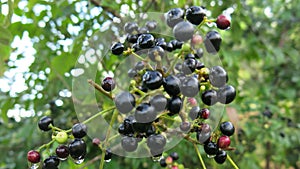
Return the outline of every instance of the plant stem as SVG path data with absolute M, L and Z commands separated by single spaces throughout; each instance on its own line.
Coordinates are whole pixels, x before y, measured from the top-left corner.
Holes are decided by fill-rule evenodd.
M 51 141 L 46 144 L 44 144 L 37 149 L 38 153 L 39 152 L 44 148 L 47 148 L 48 147 L 53 143 L 55 142 L 55 139 L 52 139 Z
M 227 153 L 227 158 L 234 168 L 235 169 L 239 169 L 239 168 Z
M 113 98 L 110 92 L 106 92 L 102 87 L 93 81 L 94 80 L 89 79 L 88 82 L 88 83 L 94 87 L 94 88 L 102 93 L 108 97 L 113 100 Z
M 101 111 L 98 113 L 94 115 L 82 122 L 84 124 L 85 124 L 91 121 L 97 117 L 101 115 L 114 109 L 115 109 L 115 106 L 112 107 L 105 110 Z
M 201 155 L 196 144 L 193 144 L 194 147 L 198 156 L 200 161 L 203 168 L 204 169 L 206 169 L 206 167 Z
M 104 164 L 105 160 L 104 162 L 105 156 L 105 151 L 107 150 L 103 149 L 102 151 L 100 164 L 99 167 L 99 169 L 103 169 L 104 168 Z

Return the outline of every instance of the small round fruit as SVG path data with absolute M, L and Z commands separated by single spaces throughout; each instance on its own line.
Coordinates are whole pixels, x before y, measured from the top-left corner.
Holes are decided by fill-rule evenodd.
M 180 8 L 174 8 L 170 10 L 165 14 L 167 25 L 172 28 L 178 23 L 182 21 L 183 21 L 184 15 L 184 10 Z
M 107 77 L 102 80 L 102 84 L 101 85 L 104 90 L 108 92 L 112 91 L 115 87 L 116 85 L 114 79 L 111 77 Z
M 162 75 L 159 71 L 153 70 L 149 70 L 147 71 L 146 71 L 142 78 L 143 82 L 146 86 L 148 88 L 151 90 L 158 89 L 162 85 L 163 79 Z
M 163 149 L 166 144 L 166 139 L 163 135 L 159 134 L 154 134 L 150 135 L 147 139 L 147 145 L 150 149 L 154 150 L 158 150 Z
M 98 146 L 99 146 L 99 145 L 101 142 L 102 141 L 98 138 L 93 138 L 92 143 L 94 144 L 92 145 Z
M 199 128 L 197 130 L 196 136 L 197 140 L 201 143 L 208 143 L 206 142 L 210 141 L 211 135 L 211 130 L 210 125 L 209 125 L 205 123 L 203 124 L 201 124 Z
M 138 35 L 134 34 L 129 34 L 126 39 L 129 43 L 136 43 L 137 41 Z
M 155 111 L 160 112 L 166 109 L 167 107 L 168 99 L 163 95 L 155 95 L 155 96 L 151 98 L 149 102 L 151 106 L 153 106 L 155 109 Z
M 145 24 L 145 25 L 148 29 L 150 31 L 154 30 L 157 26 L 157 22 L 155 21 L 147 21 Z
M 170 75 L 166 77 L 163 80 L 163 85 L 164 89 L 169 95 L 173 96 L 177 96 L 180 92 L 180 86 L 181 82 L 177 77 L 173 75 Z
M 222 40 L 221 35 L 216 31 L 209 31 L 206 35 L 206 37 L 204 41 L 205 47 L 208 53 L 215 54 L 220 50 L 220 48 Z
M 138 74 L 137 70 L 132 68 L 130 69 L 129 69 L 127 73 L 128 75 L 128 77 L 133 78 L 137 76 Z
M 142 70 L 145 66 L 145 63 L 143 61 L 140 61 L 136 62 L 136 63 L 134 67 L 134 69 L 138 71 Z
M 184 132 L 185 132 L 189 131 L 191 127 L 191 123 L 189 122 L 182 122 L 180 125 L 180 130 Z
M 231 103 L 235 98 L 236 96 L 236 91 L 234 87 L 230 85 L 226 85 L 224 86 L 218 89 L 220 90 L 217 91 L 218 95 L 218 100 L 220 103 L 227 104 Z
M 116 43 L 114 43 L 111 47 L 111 52 L 115 55 L 121 55 L 123 53 L 124 49 L 124 45 L 122 43 L 118 42 Z
M 182 21 L 175 25 L 175 27 L 173 29 L 173 34 L 177 40 L 182 41 L 187 41 L 191 39 L 192 39 L 194 32 L 195 28 L 194 27 L 191 23 L 184 21 Z
M 179 113 L 182 107 L 182 101 L 180 97 L 176 96 L 175 96 L 171 98 L 168 103 L 168 108 L 169 112 L 168 115 L 172 115 L 171 116 Z
M 186 11 L 186 19 L 191 23 L 195 25 L 199 25 L 203 20 L 206 15 L 206 11 L 205 8 L 204 8 L 200 6 L 191 6 L 193 7 L 189 7 Z
M 190 74 L 194 72 L 196 68 L 197 63 L 195 59 L 193 58 L 188 58 L 186 59 L 185 59 L 182 65 L 182 72 L 185 74 Z
M 68 135 L 65 131 L 61 131 L 57 133 L 55 137 L 55 140 L 60 144 L 61 144 L 65 143 L 68 139 Z
M 85 141 L 79 138 L 75 138 L 69 145 L 69 152 L 72 158 L 76 159 L 84 157 L 86 154 L 86 145 Z
M 195 54 L 194 54 L 197 59 L 198 57 L 198 59 L 203 57 L 203 54 L 204 52 L 202 48 L 200 48 L 196 50 Z
M 223 149 L 229 147 L 231 142 L 230 138 L 227 136 L 223 136 L 219 137 L 219 138 L 217 142 L 218 146 L 218 147 Z
M 205 108 L 201 109 L 200 113 L 200 117 L 203 119 L 208 119 L 210 115 L 210 113 L 209 109 Z
M 216 87 L 221 87 L 225 85 L 228 80 L 228 76 L 226 71 L 225 71 L 223 67 L 219 66 L 213 66 L 215 67 L 211 67 L 209 70 L 210 74 L 209 72 L 209 78 L 211 85 L 215 86 Z
M 220 124 L 220 130 L 222 133 L 223 134 L 227 136 L 229 136 L 233 135 L 235 131 L 235 127 L 234 126 L 231 122 L 227 121 Z
M 194 120 L 199 117 L 200 113 L 200 109 L 201 110 L 199 106 L 193 106 L 190 111 L 189 113 L 189 117 L 193 120 Z
M 130 137 L 126 136 L 122 138 L 121 141 L 121 145 L 124 150 L 128 152 L 132 152 L 136 150 L 138 146 L 138 143 L 136 138 L 132 137 Z
M 69 148 L 68 147 L 64 145 L 61 145 L 57 147 L 55 153 L 56 151 L 56 154 L 59 158 L 64 159 L 68 157 L 69 155 Z
M 40 153 L 39 152 L 34 150 L 30 150 L 27 154 L 27 160 L 32 163 L 39 163 L 41 158 Z
M 162 158 L 160 161 L 160 166 L 163 167 L 167 167 L 166 159 Z
M 222 150 L 221 150 L 219 151 L 218 151 L 215 157 L 214 156 L 214 160 L 219 164 L 222 164 L 226 161 L 227 155 L 226 151 Z
M 110 160 L 112 157 L 112 153 L 110 149 L 106 149 L 105 151 L 105 155 L 104 160 Z
M 154 108 L 154 107 L 147 103 L 142 103 L 136 107 L 135 113 L 134 115 L 137 122 L 142 123 L 146 123 L 153 122 L 156 118 L 157 113 L 156 112 Z
M 179 159 L 179 156 L 177 152 L 172 152 L 170 155 L 171 158 L 175 161 Z
M 126 23 L 125 23 L 124 27 L 124 31 L 127 33 L 131 34 L 133 31 L 137 31 L 138 29 L 138 24 L 135 22 L 128 22 Z
M 193 97 L 197 95 L 200 89 L 200 85 L 197 78 L 193 77 L 193 76 L 189 77 L 188 77 L 184 79 L 181 85 L 181 91 L 183 95 L 189 97 Z
M 230 24 L 230 20 L 224 15 L 222 14 L 218 16 L 216 22 L 218 28 L 224 30 L 229 28 L 231 23 Z
M 72 129 L 72 133 L 75 138 L 81 138 L 85 136 L 86 136 L 87 132 L 87 126 L 85 124 L 81 123 L 76 123 L 78 124 L 73 125 Z
M 157 46 L 153 47 L 153 48 L 149 50 L 148 55 L 151 61 L 152 60 L 153 62 L 157 62 L 161 61 L 165 54 L 165 52 L 163 48 L 159 46 Z
M 216 155 L 218 151 L 218 147 L 216 143 L 214 142 L 208 142 L 208 143 L 204 145 L 204 151 L 209 155 Z
M 203 91 L 201 98 L 203 103 L 209 106 L 211 106 L 215 104 L 216 102 L 217 104 L 217 92 L 214 90 L 208 90 L 204 92 Z
M 142 34 L 138 37 L 137 41 L 137 45 L 138 43 L 139 47 L 143 49 L 150 48 L 154 45 L 155 41 L 155 39 L 153 35 L 149 34 Z
M 121 113 L 125 114 L 130 112 L 135 106 L 135 98 L 131 93 L 127 92 L 122 92 L 117 95 L 116 95 L 114 100 L 116 107 L 120 113 Z
M 51 124 L 53 125 L 53 121 L 52 118 L 48 117 L 49 116 L 45 116 L 43 117 L 42 117 L 38 123 L 38 127 L 43 131 L 48 131 L 52 129 L 48 126 Z
M 43 169 L 58 169 L 58 164 L 59 166 L 60 161 L 57 156 L 51 156 L 47 158 L 43 161 Z

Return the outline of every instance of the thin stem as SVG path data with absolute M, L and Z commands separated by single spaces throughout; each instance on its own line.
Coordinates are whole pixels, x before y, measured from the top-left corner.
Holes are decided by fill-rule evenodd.
M 132 54 L 137 58 L 143 61 L 145 61 L 145 59 L 140 56 L 136 53 L 135 52 L 131 52 L 131 54 Z
M 82 122 L 84 124 L 88 123 L 97 117 L 104 114 L 105 113 L 110 111 L 116 108 L 115 107 L 114 105 L 113 107 L 109 108 L 98 113 L 94 115 Z
M 180 58 L 181 52 L 180 52 L 173 62 L 172 61 L 171 65 L 168 70 L 166 74 L 166 76 L 170 74 L 170 73 L 173 69 L 179 58 Z
M 48 147 L 53 143 L 55 142 L 55 139 L 52 139 L 51 141 L 46 144 L 43 144 L 43 145 L 39 147 L 37 151 L 40 152 L 43 148 L 47 148 Z
M 94 87 L 94 88 L 102 93 L 108 97 L 113 100 L 113 98 L 111 94 L 109 93 L 111 92 L 106 92 L 102 87 L 93 81 L 94 80 L 89 79 L 88 82 L 88 83 Z
M 102 151 L 100 164 L 99 167 L 99 169 L 103 169 L 104 168 L 105 156 L 105 151 L 107 151 L 103 149 Z
M 231 164 L 234 168 L 235 169 L 239 169 L 239 168 L 227 153 L 227 158 Z
M 206 167 L 201 155 L 199 150 L 196 144 L 193 144 L 193 145 L 198 156 L 201 163 L 203 169 L 206 169 Z

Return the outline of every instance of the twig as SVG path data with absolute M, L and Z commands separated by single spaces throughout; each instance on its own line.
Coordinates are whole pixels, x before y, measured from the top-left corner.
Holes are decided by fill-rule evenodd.
M 112 95 L 108 92 L 107 92 L 99 85 L 92 80 L 90 79 L 89 78 L 88 83 L 94 87 L 94 88 L 102 93 L 107 96 L 111 99 L 113 100 L 113 99 Z
M 206 167 L 201 155 L 196 144 L 193 144 L 193 145 L 198 156 L 200 161 L 203 168 L 204 169 L 206 169 Z

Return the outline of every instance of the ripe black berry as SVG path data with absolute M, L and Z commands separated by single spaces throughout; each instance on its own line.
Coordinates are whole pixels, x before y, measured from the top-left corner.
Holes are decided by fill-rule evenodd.
M 203 57 L 203 54 L 204 52 L 202 48 L 200 48 L 196 50 L 195 54 L 194 54 L 197 59 L 198 57 L 198 59 Z
M 156 118 L 157 113 L 156 112 L 154 108 L 154 107 L 147 103 L 143 103 L 139 105 L 136 108 L 135 113 L 134 115 L 137 122 L 142 123 L 146 123 L 154 121 Z
M 224 15 L 219 15 L 217 18 L 216 22 L 217 26 L 219 29 L 223 29 L 224 30 L 229 28 L 230 26 L 230 22 L 228 18 Z
M 214 105 L 217 101 L 217 92 L 214 90 L 208 90 L 203 93 L 202 94 L 201 98 L 203 103 L 209 106 Z
M 104 90 L 109 92 L 113 90 L 115 87 L 115 82 L 113 78 L 111 77 L 107 77 L 102 80 L 102 84 L 101 85 Z
M 34 150 L 30 150 L 27 154 L 27 160 L 32 163 L 36 163 L 40 162 L 41 157 L 39 152 Z
M 216 87 L 221 87 L 225 85 L 228 80 L 228 76 L 226 71 L 220 66 L 215 66 L 209 69 L 210 74 L 209 72 L 209 79 L 211 84 Z
M 179 159 L 179 156 L 177 152 L 172 152 L 170 155 L 171 158 L 175 161 Z
M 183 21 L 184 15 L 184 10 L 180 8 L 174 8 L 170 10 L 166 13 L 166 16 L 165 14 L 167 25 L 172 28 L 178 23 L 182 21 Z
M 87 133 L 87 127 L 86 125 L 81 123 L 76 123 L 78 124 L 73 125 L 72 129 L 72 133 L 75 138 L 80 138 L 84 137 Z
M 168 100 L 167 99 L 164 95 L 156 95 L 150 99 L 150 103 L 152 107 L 153 106 L 157 112 L 159 112 L 165 110 L 167 107 Z
M 106 149 L 105 154 L 104 160 L 110 160 L 112 157 L 112 153 L 110 149 Z
M 181 91 L 183 95 L 189 97 L 193 97 L 197 95 L 199 91 L 200 87 L 200 85 L 197 78 L 196 78 L 192 76 L 190 77 L 188 77 L 184 79 L 181 85 Z
M 148 29 L 150 31 L 154 30 L 157 26 L 157 22 L 155 21 L 147 21 L 145 25 Z
M 217 31 L 209 31 L 206 36 L 205 40 L 204 41 L 205 47 L 208 53 L 214 54 L 218 52 L 220 50 L 220 46 L 222 41 L 222 39 L 220 35 Z
M 214 160 L 219 164 L 222 164 L 226 161 L 227 155 L 226 151 L 222 150 L 221 150 L 219 151 L 218 151 L 215 157 L 214 156 Z
M 134 34 L 131 34 L 127 35 L 127 36 L 126 40 L 130 43 L 136 43 L 138 38 L 138 35 Z
M 55 153 L 56 151 L 56 154 L 59 158 L 64 159 L 68 157 L 69 155 L 69 148 L 68 147 L 64 145 L 61 145 L 57 147 Z
M 48 117 L 49 116 L 46 116 L 42 117 L 38 123 L 38 127 L 42 130 L 44 131 L 48 131 L 52 129 L 48 126 L 51 124 L 53 125 L 53 121 L 52 118 Z
M 138 71 L 142 70 L 145 66 L 145 63 L 142 61 L 140 61 L 136 63 L 134 67 L 134 69 Z
M 160 166 L 163 167 L 167 167 L 167 164 L 165 159 L 163 157 L 160 161 Z
M 173 34 L 177 40 L 182 41 L 186 41 L 192 39 L 194 32 L 194 27 L 191 23 L 184 21 L 177 23 L 173 29 Z
M 166 140 L 164 136 L 160 134 L 154 134 L 150 135 L 147 139 L 147 145 L 150 149 L 155 150 L 159 150 L 163 149 L 166 143 Z
M 148 55 L 151 60 L 155 62 L 161 61 L 161 60 L 164 56 L 165 53 L 163 48 L 159 46 L 155 46 L 155 47 L 149 50 Z
M 124 45 L 122 43 L 118 42 L 116 43 L 114 43 L 111 47 L 111 52 L 115 55 L 119 55 L 123 53 L 124 49 Z
M 121 145 L 124 150 L 128 152 L 132 152 L 136 150 L 138 146 L 138 144 L 137 139 L 133 137 L 126 136 L 122 138 L 121 141 Z
M 149 70 L 147 71 L 146 71 L 142 78 L 143 82 L 146 86 L 148 88 L 151 90 L 158 89 L 162 85 L 163 79 L 162 75 L 159 71 L 153 70 Z
M 201 124 L 201 125 L 197 130 L 196 136 L 197 140 L 201 143 L 206 143 L 210 140 L 211 134 L 211 129 L 209 125 L 205 123 L 203 124 Z
M 128 77 L 133 78 L 137 76 L 138 74 L 137 70 L 132 68 L 133 69 L 129 69 L 127 73 L 128 75 Z
M 196 64 L 197 64 L 196 60 L 192 58 L 189 58 L 185 59 L 182 65 L 182 72 L 185 74 L 190 74 L 194 72 L 196 68 Z
M 223 134 L 227 136 L 230 136 L 234 134 L 235 128 L 233 124 L 231 122 L 227 121 L 228 122 L 224 122 L 220 124 L 220 130 L 222 133 Z
M 194 120 L 199 117 L 200 111 L 200 107 L 199 106 L 196 106 L 192 107 L 189 113 L 189 117 L 193 120 Z
M 174 115 L 179 113 L 181 109 L 182 105 L 182 101 L 180 97 L 176 96 L 173 97 L 169 100 L 168 105 L 169 115 Z
M 175 39 L 173 40 L 170 41 L 170 42 L 173 46 L 174 50 L 177 49 L 181 49 L 182 46 L 184 42 L 183 41 L 179 41 Z
M 135 98 L 131 93 L 127 92 L 122 92 L 117 95 L 116 95 L 114 100 L 116 107 L 120 113 L 124 113 L 125 114 L 131 111 L 135 106 Z
M 209 155 L 216 155 L 218 151 L 218 147 L 216 143 L 214 142 L 208 142 L 208 143 L 204 145 L 204 151 Z
M 138 37 L 137 41 L 137 45 L 138 43 L 139 47 L 143 49 L 150 48 L 154 45 L 155 41 L 154 36 L 150 34 L 142 34 Z
M 138 29 L 138 24 L 135 22 L 128 22 L 126 23 L 125 23 L 124 27 L 124 31 L 127 33 L 131 34 L 133 31 L 137 31 Z
M 180 81 L 177 77 L 173 75 L 170 75 L 166 77 L 163 80 L 163 85 L 164 89 L 169 95 L 174 96 L 178 95 L 180 92 L 180 86 L 181 82 Z
M 180 125 L 180 130 L 184 132 L 185 132 L 189 131 L 191 127 L 191 123 L 189 122 L 182 122 Z
M 229 85 L 226 85 L 224 86 L 218 89 L 220 90 L 217 91 L 218 95 L 218 100 L 220 103 L 227 104 L 231 103 L 235 98 L 236 94 L 235 88 L 233 86 Z
M 199 25 L 203 20 L 206 15 L 206 11 L 203 7 L 199 6 L 191 6 L 193 7 L 189 7 L 186 11 L 186 19 L 190 22 L 195 25 Z
M 58 166 L 60 162 L 57 156 L 51 156 L 47 158 L 46 158 L 43 163 L 43 169 L 58 169 Z
M 138 29 L 138 33 L 141 34 L 149 33 L 149 29 L 146 27 L 139 27 Z
M 69 152 L 72 158 L 76 159 L 84 157 L 86 154 L 86 145 L 85 141 L 79 138 L 75 138 L 69 145 Z

